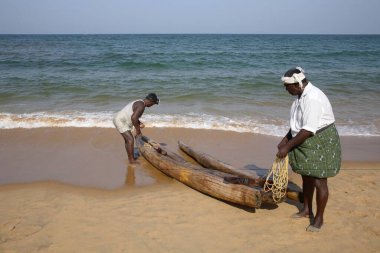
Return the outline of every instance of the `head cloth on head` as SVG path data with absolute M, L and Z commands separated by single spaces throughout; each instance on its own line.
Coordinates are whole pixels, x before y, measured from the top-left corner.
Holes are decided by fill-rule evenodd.
M 301 72 L 299 73 L 294 73 L 291 77 L 287 77 L 283 76 L 281 79 L 283 83 L 287 83 L 291 84 L 294 83 L 298 83 L 301 89 L 302 88 L 303 88 L 302 80 L 304 80 L 306 78 L 304 74 L 306 72 L 300 67 L 295 67 Z

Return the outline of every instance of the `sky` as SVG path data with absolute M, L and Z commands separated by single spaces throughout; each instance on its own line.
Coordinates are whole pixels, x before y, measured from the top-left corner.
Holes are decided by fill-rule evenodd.
M 202 34 L 206 33 L 217 34 L 380 34 L 380 0 L 59 0 L 0 0 L 0 34 L 180 34 L 193 33 Z

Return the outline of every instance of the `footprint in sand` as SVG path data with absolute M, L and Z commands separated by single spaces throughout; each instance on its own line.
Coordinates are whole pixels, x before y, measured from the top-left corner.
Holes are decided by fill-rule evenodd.
M 3 243 L 9 241 L 19 240 L 34 234 L 40 231 L 40 230 L 44 227 L 39 225 L 33 224 L 28 224 L 24 222 L 21 218 L 14 218 L 16 219 L 9 220 L 0 225 L 0 242 Z

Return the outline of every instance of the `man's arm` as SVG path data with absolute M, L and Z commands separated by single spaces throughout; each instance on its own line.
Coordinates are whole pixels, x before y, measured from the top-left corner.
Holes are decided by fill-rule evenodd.
M 286 135 L 278 145 L 278 147 L 277 145 L 278 149 L 286 144 L 287 144 L 287 143 L 291 138 L 292 140 L 291 129 L 289 129 L 288 133 Z
M 136 130 L 136 135 L 141 135 L 141 131 L 139 118 L 141 117 L 145 109 L 145 107 L 143 103 L 141 102 L 136 102 L 134 106 L 133 104 L 133 113 L 131 117 L 131 119 L 132 123 Z
M 302 130 L 293 138 L 292 138 L 286 142 L 287 143 L 281 146 L 280 145 L 282 142 L 279 144 L 278 149 L 277 157 L 282 158 L 286 157 L 287 154 L 294 148 L 301 144 L 308 138 L 314 135 L 313 134 L 313 133 L 304 129 L 300 129 Z

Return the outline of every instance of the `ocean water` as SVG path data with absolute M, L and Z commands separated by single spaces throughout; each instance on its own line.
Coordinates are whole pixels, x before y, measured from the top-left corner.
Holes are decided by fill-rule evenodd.
M 156 92 L 161 100 L 161 105 L 147 108 L 141 120 L 149 127 L 178 127 L 227 130 L 281 136 L 288 131 L 290 106 L 294 99 L 284 88 L 280 80 L 284 72 L 292 67 L 299 66 L 303 67 L 309 80 L 327 94 L 333 107 L 338 130 L 341 135 L 361 136 L 380 136 L 380 36 L 376 35 L 0 35 L 0 129 L 51 127 L 113 127 L 112 116 L 130 101 L 144 97 L 150 92 Z

